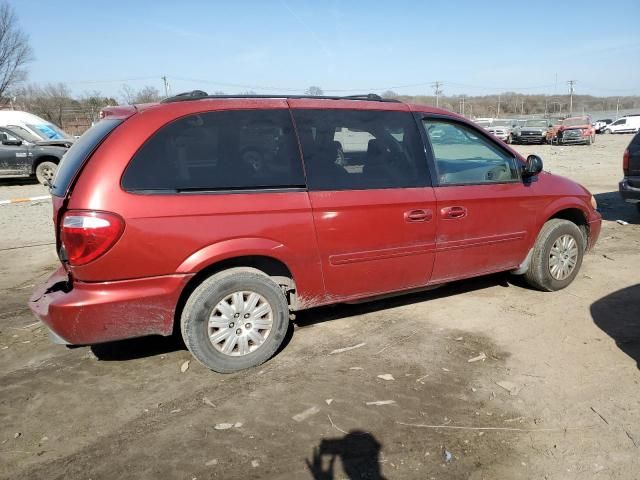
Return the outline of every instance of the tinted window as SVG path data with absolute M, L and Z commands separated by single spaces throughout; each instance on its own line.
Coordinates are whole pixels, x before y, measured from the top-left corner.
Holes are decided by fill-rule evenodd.
M 245 111 L 222 111 L 191 115 L 177 120 L 163 127 L 146 142 L 133 158 L 124 175 L 121 186 L 128 190 L 142 190 L 197 191 L 305 187 L 301 161 L 288 110 L 249 110 Z
M 415 121 L 410 113 L 352 110 L 294 110 L 293 114 L 302 147 L 309 188 L 313 190 L 330 190 L 396 188 L 425 186 L 428 181 L 424 150 Z
M 432 146 L 440 184 L 468 184 L 501 183 L 520 179 L 517 160 L 489 139 L 470 128 L 461 124 L 439 120 L 424 120 L 423 122 Z
M 114 119 L 107 119 L 99 122 L 83 134 L 64 155 L 57 169 L 51 190 L 51 194 L 62 197 L 66 194 L 71 182 L 81 168 L 84 163 L 98 146 L 122 121 Z

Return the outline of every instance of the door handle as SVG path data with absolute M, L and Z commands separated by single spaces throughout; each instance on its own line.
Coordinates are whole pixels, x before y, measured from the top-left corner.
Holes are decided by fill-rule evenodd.
M 467 213 L 467 209 L 465 207 L 457 206 L 453 206 L 451 207 L 446 207 L 441 209 L 441 217 L 445 219 L 460 219 L 466 217 Z
M 410 222 L 421 222 L 430 221 L 433 215 L 431 210 L 427 209 L 418 209 L 414 210 L 408 211 L 404 213 L 405 221 Z

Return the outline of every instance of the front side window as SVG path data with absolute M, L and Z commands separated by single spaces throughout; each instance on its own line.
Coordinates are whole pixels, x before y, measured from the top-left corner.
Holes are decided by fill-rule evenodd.
M 428 176 L 423 146 L 414 118 L 407 112 L 354 110 L 310 110 L 293 110 L 306 168 L 309 190 L 348 190 L 420 187 L 428 184 Z
M 245 110 L 210 112 L 186 116 L 163 127 L 150 138 L 135 155 L 126 170 L 122 180 L 123 189 L 133 191 L 202 191 L 295 188 L 304 188 L 305 183 L 300 156 L 294 134 L 290 115 L 287 110 Z
M 432 147 L 440 185 L 503 183 L 519 180 L 519 166 L 516 159 L 493 142 L 465 125 L 444 120 L 432 119 L 424 119 L 423 123 Z
M 613 125 L 621 125 L 626 124 L 626 119 L 621 119 L 617 121 L 612 124 Z

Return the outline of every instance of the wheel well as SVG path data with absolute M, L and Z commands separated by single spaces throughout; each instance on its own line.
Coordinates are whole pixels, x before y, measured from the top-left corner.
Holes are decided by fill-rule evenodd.
M 550 219 L 556 218 L 570 221 L 578 226 L 583 234 L 585 242 L 585 245 L 588 239 L 588 224 L 587 219 L 584 213 L 580 209 L 576 208 L 569 208 L 556 212 Z
M 33 162 L 33 173 L 35 173 L 35 171 L 38 165 L 46 161 L 50 161 L 56 164 L 56 165 L 60 163 L 60 159 L 54 156 L 45 156 L 47 155 L 39 157 Z
M 291 308 L 294 309 L 297 302 L 295 281 L 291 272 L 287 266 L 282 262 L 271 257 L 263 256 L 243 256 L 228 259 L 215 263 L 206 267 L 197 273 L 185 286 L 180 296 L 176 306 L 173 331 L 180 331 L 179 324 L 182 312 L 188 298 L 198 285 L 207 278 L 222 271 L 237 268 L 249 268 L 258 270 L 271 278 L 280 285 L 284 293 Z

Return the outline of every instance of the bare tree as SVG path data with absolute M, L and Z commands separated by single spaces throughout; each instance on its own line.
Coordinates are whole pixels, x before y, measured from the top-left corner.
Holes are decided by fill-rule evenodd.
M 124 103 L 129 105 L 145 103 L 151 103 L 160 101 L 161 97 L 158 89 L 152 86 L 144 86 L 141 90 L 137 91 L 128 84 L 124 84 L 121 88 L 121 96 Z
M 395 92 L 392 90 L 386 90 L 380 95 L 384 98 L 390 99 L 394 99 L 398 98 L 399 95 Z
M 0 5 L 0 98 L 5 104 L 7 100 L 5 97 L 7 91 L 14 87 L 26 79 L 27 72 L 24 68 L 33 58 L 33 53 L 28 40 L 28 36 L 18 27 L 18 20 L 12 6 L 3 1 Z
M 131 86 L 127 84 L 123 84 L 120 91 L 120 95 L 124 104 L 130 105 L 134 103 L 135 94 L 135 90 Z
M 159 90 L 157 88 L 150 86 L 145 86 L 138 92 L 135 98 L 135 103 L 147 103 L 158 102 L 161 98 Z
M 71 93 L 66 85 L 62 83 L 48 84 L 42 87 L 35 85 L 28 85 L 16 92 L 16 98 L 18 103 L 23 109 L 36 114 L 60 126 L 63 124 L 63 118 L 65 113 L 77 106 L 78 102 L 71 97 Z
M 315 96 L 320 96 L 324 95 L 324 91 L 318 86 L 310 86 L 305 92 L 305 94 Z

